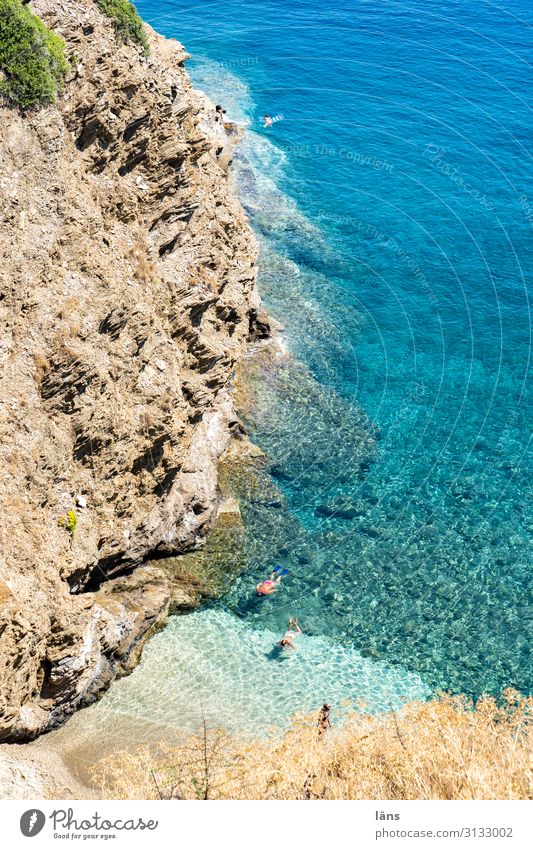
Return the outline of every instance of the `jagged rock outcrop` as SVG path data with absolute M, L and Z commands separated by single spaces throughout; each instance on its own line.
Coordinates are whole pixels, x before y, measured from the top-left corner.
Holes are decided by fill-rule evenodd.
M 256 246 L 242 209 L 227 186 L 226 164 L 216 161 L 221 136 L 205 98 L 194 93 L 183 66 L 187 55 L 180 43 L 166 40 L 148 29 L 152 53 L 145 59 L 134 44 L 117 44 L 112 24 L 91 0 L 33 0 L 31 9 L 66 41 L 72 69 L 58 105 L 26 114 L 3 108 L 0 123 L 0 245 L 2 260 L 0 299 L 0 451 L 3 473 L 0 485 L 1 544 L 0 563 L 0 740 L 25 740 L 58 723 L 135 664 L 143 639 L 163 622 L 177 595 L 169 572 L 141 565 L 148 555 L 183 552 L 197 545 L 218 511 L 216 462 L 226 445 L 235 416 L 228 387 L 234 366 L 250 338 L 265 336 L 269 329 L 255 290 Z M 187 587 L 181 574 L 180 599 L 188 605 Z M 195 584 L 190 604 L 201 594 Z

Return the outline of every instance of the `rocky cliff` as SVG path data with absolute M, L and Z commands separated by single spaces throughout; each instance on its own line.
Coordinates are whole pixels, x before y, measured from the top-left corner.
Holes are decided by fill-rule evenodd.
M 135 664 L 144 638 L 163 622 L 170 608 L 196 604 L 202 589 L 154 566 L 142 566 L 149 556 L 185 552 L 199 543 L 218 512 L 216 461 L 226 446 L 235 418 L 228 388 L 234 367 L 250 339 L 267 332 L 255 287 L 256 246 L 241 207 L 231 193 L 223 164 L 217 156 L 224 143 L 208 102 L 192 89 L 183 65 L 188 55 L 177 41 L 167 41 L 147 28 L 151 49 L 148 58 L 133 43 L 118 44 L 112 23 L 91 0 L 32 0 L 31 9 L 66 42 L 71 68 L 63 93 L 55 106 L 26 113 L 2 107 L 0 126 L 0 247 L 2 258 L 0 300 L 0 448 L 3 473 L 0 482 L 1 547 L 0 560 L 0 740 L 25 740 L 60 722 Z

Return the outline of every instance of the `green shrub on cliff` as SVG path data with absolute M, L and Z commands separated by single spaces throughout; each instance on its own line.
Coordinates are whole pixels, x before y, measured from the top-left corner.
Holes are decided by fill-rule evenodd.
M 69 67 L 64 52 L 64 42 L 47 28 L 40 19 L 18 0 L 0 0 L 0 99 L 6 100 L 9 104 L 28 108 L 53 102 L 57 93 L 61 89 L 64 77 Z
M 127 0 L 96 0 L 97 4 L 104 13 L 113 19 L 117 36 L 121 41 L 131 40 L 136 42 L 142 46 L 145 55 L 149 54 L 149 45 L 142 21 L 137 13 L 134 5 Z
M 69 510 L 66 516 L 61 517 L 58 521 L 58 527 L 64 527 L 73 538 L 76 531 L 77 523 L 77 516 L 74 510 Z

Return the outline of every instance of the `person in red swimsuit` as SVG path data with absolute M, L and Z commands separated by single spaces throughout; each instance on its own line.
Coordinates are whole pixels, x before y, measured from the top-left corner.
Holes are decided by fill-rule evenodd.
M 276 570 L 271 574 L 269 579 L 259 583 L 256 585 L 256 589 L 257 595 L 263 596 L 264 595 L 269 595 L 277 591 L 280 582 L 283 575 L 281 574 L 276 575 Z

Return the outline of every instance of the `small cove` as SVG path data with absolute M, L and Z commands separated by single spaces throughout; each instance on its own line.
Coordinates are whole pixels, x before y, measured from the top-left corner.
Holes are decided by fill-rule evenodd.
M 515 685 L 525 693 L 531 690 L 530 434 L 528 288 L 533 268 L 527 202 L 533 198 L 533 171 L 527 150 L 527 47 L 520 18 L 529 16 L 525 6 L 514 16 L 487 6 L 473 19 L 466 3 L 449 2 L 432 11 L 423 4 L 361 4 L 338 3 L 334 22 L 313 3 L 228 3 L 212 8 L 209 19 L 179 1 L 141 0 L 138 10 L 157 30 L 182 40 L 193 55 L 189 68 L 194 83 L 249 129 L 233 164 L 234 182 L 261 244 L 259 287 L 267 309 L 283 326 L 283 342 L 301 368 L 281 365 L 269 379 L 258 377 L 254 407 L 245 418 L 250 436 L 269 456 L 271 480 L 282 496 L 283 510 L 242 499 L 248 542 L 247 566 L 220 601 L 200 611 L 175 619 L 147 645 L 141 667 L 54 735 L 77 740 L 80 759 L 105 740 L 152 740 L 198 724 L 201 704 L 211 723 L 248 730 L 286 724 L 296 709 L 309 710 L 323 701 L 362 700 L 376 712 L 441 689 L 477 695 Z M 296 657 L 281 661 L 268 656 L 289 615 L 298 614 L 305 631 Z M 290 570 L 278 595 L 257 607 L 252 586 L 280 561 Z M 267 132 L 257 118 L 266 111 L 286 117 Z M 265 21 L 277 19 L 275 51 Z

